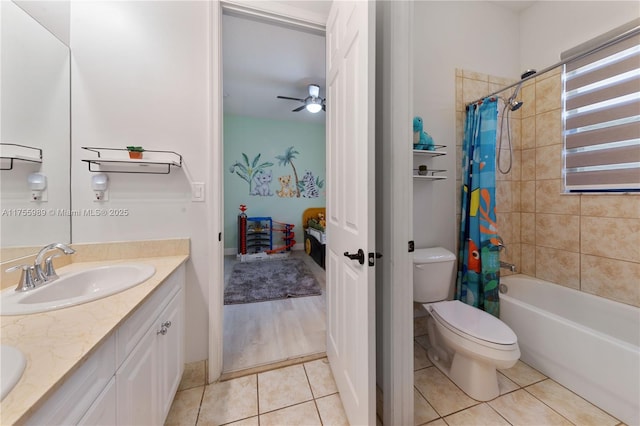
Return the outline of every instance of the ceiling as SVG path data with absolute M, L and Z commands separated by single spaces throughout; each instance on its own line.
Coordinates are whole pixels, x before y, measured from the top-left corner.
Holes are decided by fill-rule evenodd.
M 308 96 L 308 84 L 316 84 L 320 85 L 320 96 L 325 98 L 325 35 L 247 15 L 241 17 L 232 13 L 225 13 L 222 18 L 223 24 L 223 72 L 224 112 L 252 117 L 324 123 L 326 112 L 314 114 L 305 111 L 291 112 L 302 104 L 296 101 L 276 99 L 277 95 L 299 98 Z M 295 2 L 279 1 L 285 7 L 293 7 L 302 4 L 312 12 L 327 15 L 330 2 L 324 1 Z M 536 1 L 491 1 L 495 4 L 518 13 L 533 5 Z
M 276 99 L 278 95 L 297 98 L 305 98 L 308 94 L 308 85 L 314 83 L 320 85 L 320 96 L 325 98 L 325 37 L 308 31 L 300 30 L 251 18 L 223 14 L 223 70 L 224 112 L 246 116 L 285 120 L 294 120 L 324 123 L 326 112 L 312 114 L 305 110 L 296 113 L 291 111 L 303 104 L 297 101 Z

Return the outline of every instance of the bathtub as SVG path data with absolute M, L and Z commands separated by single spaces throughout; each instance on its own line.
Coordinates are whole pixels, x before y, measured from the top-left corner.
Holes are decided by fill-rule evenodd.
M 629 425 L 640 425 L 640 308 L 627 305 L 544 281 L 524 275 L 501 277 L 501 284 L 507 285 L 507 292 L 500 294 L 500 318 L 516 333 L 521 353 L 521 360 Z

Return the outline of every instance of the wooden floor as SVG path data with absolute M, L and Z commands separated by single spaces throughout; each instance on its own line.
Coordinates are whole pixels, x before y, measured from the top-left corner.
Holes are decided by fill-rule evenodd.
M 223 374 L 281 362 L 314 354 L 324 353 L 326 349 L 325 271 L 318 265 L 303 251 L 292 251 L 290 256 L 303 259 L 315 276 L 323 291 L 322 295 L 246 304 L 224 305 L 223 369 Z M 236 255 L 225 256 L 225 287 L 230 276 L 233 265 L 237 262 Z

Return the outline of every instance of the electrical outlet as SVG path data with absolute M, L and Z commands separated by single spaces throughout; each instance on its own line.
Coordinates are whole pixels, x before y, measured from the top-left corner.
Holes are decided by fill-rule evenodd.
M 192 201 L 195 202 L 204 202 L 205 200 L 205 184 L 202 182 L 194 182 L 191 184 L 192 188 Z
M 93 201 L 96 202 L 104 202 L 109 200 L 109 190 L 107 189 L 108 190 L 98 191 L 94 190 L 94 197 Z

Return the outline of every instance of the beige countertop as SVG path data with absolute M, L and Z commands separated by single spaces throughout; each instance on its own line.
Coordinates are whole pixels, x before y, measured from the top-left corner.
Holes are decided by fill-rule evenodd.
M 116 260 L 76 262 L 59 268 L 58 273 L 62 274 L 104 265 L 137 262 L 152 265 L 156 268 L 155 274 L 143 283 L 117 294 L 91 302 L 63 309 L 33 314 L 0 317 L 0 342 L 20 349 L 28 361 L 21 379 L 0 404 L 0 424 L 5 425 L 22 423 L 79 367 L 115 329 L 163 283 L 166 278 L 189 258 L 188 254 L 120 259 Z

